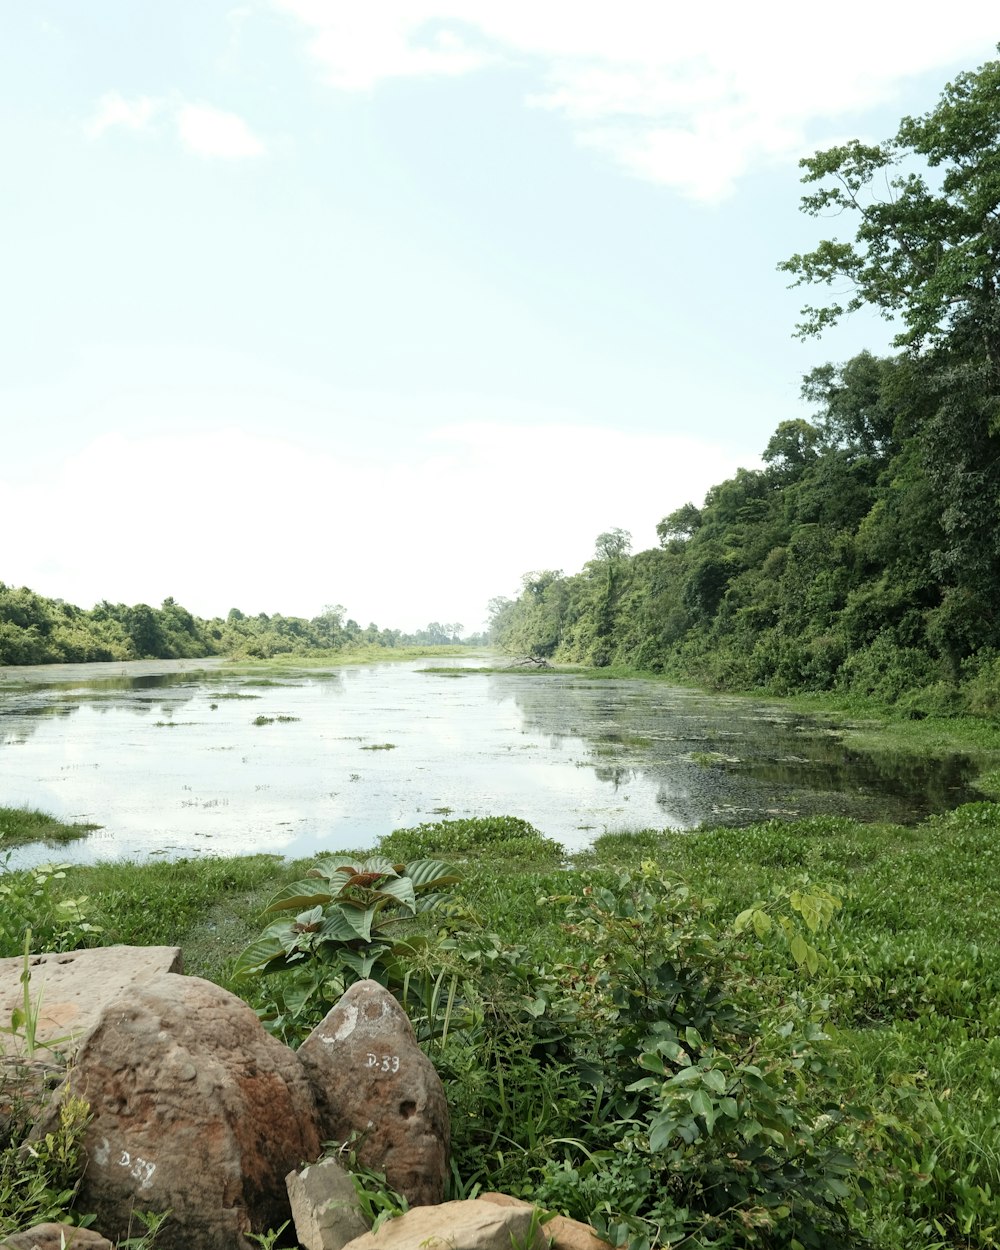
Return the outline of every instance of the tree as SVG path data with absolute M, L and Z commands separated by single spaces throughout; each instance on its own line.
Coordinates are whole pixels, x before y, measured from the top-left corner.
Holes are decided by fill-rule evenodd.
M 665 517 L 656 526 L 656 530 L 661 546 L 667 547 L 672 543 L 685 541 L 692 536 L 702 523 L 701 511 L 693 503 L 688 502 Z
M 1000 61 L 991 61 L 947 85 L 936 108 L 920 118 L 904 117 L 895 137 L 875 146 L 854 141 L 822 151 L 801 161 L 804 182 L 825 184 L 801 201 L 808 215 L 850 214 L 859 219 L 854 242 L 825 239 L 814 251 L 789 257 L 778 268 L 795 276 L 793 286 L 846 280 L 853 290 L 845 304 L 835 300 L 822 307 L 805 307 L 799 337 L 818 335 L 845 313 L 870 304 L 889 320 L 898 314 L 905 328 L 896 336 L 895 345 L 913 350 L 940 343 L 953 334 L 971 335 L 984 353 L 994 380 L 1000 380 L 1000 77 Z M 884 187 L 882 199 L 874 192 Z
M 817 446 L 821 441 L 822 433 L 816 426 L 801 418 L 782 421 L 768 443 L 762 457 L 765 462 L 778 466 L 789 474 L 799 475 L 806 466 L 818 458 Z
M 935 649 L 952 667 L 981 647 L 1000 645 L 1000 540 L 995 519 L 1000 513 L 1000 61 L 993 60 L 947 84 L 936 107 L 921 118 L 904 117 L 894 138 L 875 146 L 853 141 L 803 160 L 804 181 L 821 185 L 801 202 L 808 215 L 847 213 L 858 222 L 853 242 L 825 239 L 814 251 L 786 259 L 778 268 L 795 276 L 795 284 L 847 282 L 852 290 L 845 301 L 804 309 L 799 336 L 818 335 L 843 314 L 870 304 L 887 318 L 899 317 L 902 327 L 894 342 L 907 353 L 896 370 L 908 411 L 902 418 L 894 399 L 883 406 L 884 391 L 869 360 L 858 365 L 877 401 L 850 433 L 871 450 L 892 451 L 901 433 L 912 436 L 919 449 L 920 470 L 939 502 L 940 530 L 925 559 L 945 599 L 931 629 Z M 831 371 L 807 379 L 807 391 L 846 398 Z M 851 425 L 862 411 L 852 403 L 830 415 Z M 963 615 L 975 617 L 976 630 L 969 629 Z
M 631 548 L 631 535 L 629 531 L 619 528 L 615 528 L 609 531 L 598 534 L 595 545 L 595 558 L 599 560 L 617 560 L 628 554 Z

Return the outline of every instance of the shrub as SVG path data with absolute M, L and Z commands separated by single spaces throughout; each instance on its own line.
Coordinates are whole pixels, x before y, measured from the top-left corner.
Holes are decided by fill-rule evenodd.
M 494 858 L 532 860 L 553 863 L 562 859 L 564 852 L 559 844 L 546 837 L 527 821 L 517 817 L 506 815 L 427 822 L 411 828 L 399 829 L 381 839 L 378 848 L 382 854 L 403 859 L 441 854 L 452 857 L 486 850 Z
M 357 980 L 371 977 L 405 999 L 411 993 L 433 996 L 440 977 L 415 975 L 420 964 L 429 973 L 425 957 L 429 943 L 425 935 L 412 934 L 406 939 L 395 938 L 395 928 L 440 905 L 444 890 L 459 879 L 441 861 L 424 859 L 397 865 L 380 855 L 356 860 L 345 855 L 318 859 L 306 878 L 284 887 L 269 902 L 263 915 L 281 914 L 238 957 L 230 975 L 234 983 L 270 973 L 283 973 L 285 984 L 275 989 L 273 1009 L 266 1014 L 267 1023 L 290 1042 L 302 1037 L 335 1004 L 346 989 Z
M 64 864 L 46 864 L 16 872 L 4 871 L 5 863 L 0 861 L 0 957 L 9 957 L 22 953 L 25 931 L 31 929 L 35 952 L 55 952 L 72 950 L 82 946 L 97 944 L 102 929 L 87 919 L 90 911 L 90 899 L 85 895 L 64 898 L 60 890 L 69 866 Z
M 859 1191 L 852 1155 L 841 1138 L 846 1112 L 832 1092 L 833 1068 L 817 1008 L 793 987 L 823 960 L 811 941 L 832 919 L 838 901 L 808 886 L 743 913 L 737 926 L 719 925 L 705 901 L 647 861 L 638 871 L 598 875 L 575 897 L 547 898 L 541 905 L 563 909 L 571 955 L 550 967 L 524 948 L 455 934 L 456 952 L 466 960 L 479 1029 L 451 1037 L 441 1059 L 453 1101 L 453 1154 L 458 1189 L 500 1174 L 504 1188 L 593 1223 L 613 1244 L 702 1246 L 845 1247 L 850 1243 L 849 1214 Z M 552 1109 L 572 1105 L 572 1126 Z

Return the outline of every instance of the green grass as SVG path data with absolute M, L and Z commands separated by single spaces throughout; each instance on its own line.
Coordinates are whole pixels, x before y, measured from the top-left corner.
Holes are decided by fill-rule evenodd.
M 63 822 L 37 809 L 0 807 L 0 853 L 5 849 L 33 842 L 64 843 L 78 839 L 101 827 L 96 824 Z
M 827 817 L 689 832 L 650 829 L 603 835 L 568 864 L 561 849 L 527 823 L 512 817 L 442 820 L 392 833 L 376 849 L 398 861 L 433 856 L 462 865 L 455 898 L 483 933 L 495 933 L 521 950 L 515 969 L 559 966 L 571 943 L 560 899 L 649 861 L 708 901 L 709 913 L 724 930 L 741 911 L 808 882 L 828 889 L 843 902 L 829 931 L 809 936 L 821 956 L 816 977 L 806 978 L 771 944 L 750 935 L 743 953 L 747 975 L 763 995 L 801 996 L 829 1021 L 842 1101 L 869 1109 L 861 1118 L 856 1145 L 877 1184 L 857 1236 L 878 1250 L 941 1246 L 996 1250 L 1000 1239 L 1000 805 L 982 802 L 906 827 Z M 262 907 L 280 888 L 304 876 L 310 864 L 260 856 L 70 867 L 51 886 L 69 897 L 87 896 L 87 918 L 102 927 L 100 942 L 181 945 L 187 971 L 228 985 L 233 960 L 262 929 Z M 546 1140 L 579 1135 L 572 1109 L 545 1104 L 546 1129 L 540 1145 L 504 1146 L 504 1168 L 514 1168 L 520 1153 L 537 1160 Z M 472 1090 L 479 1078 L 472 1068 L 462 1078 Z M 515 1071 L 503 1098 L 512 1105 Z M 252 998 L 260 987 L 240 986 Z

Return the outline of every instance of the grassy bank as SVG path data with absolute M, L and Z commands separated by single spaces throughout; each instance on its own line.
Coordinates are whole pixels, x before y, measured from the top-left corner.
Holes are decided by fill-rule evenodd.
M 829 818 L 682 834 L 655 830 L 605 836 L 572 864 L 522 821 L 449 821 L 391 835 L 382 848 L 394 861 L 436 854 L 455 866 L 461 880 L 447 890 L 447 908 L 415 922 L 424 939 L 409 949 L 408 1008 L 449 1088 L 455 1127 L 453 1196 L 496 1185 L 531 1196 L 634 1238 L 687 1247 L 715 1245 L 993 1248 L 1000 1238 L 1000 805 L 975 804 L 909 829 Z M 260 932 L 265 902 L 311 866 L 258 856 L 142 865 L 104 864 L 41 879 L 38 871 L 0 876 L 6 895 L 0 917 L 3 954 L 17 954 L 26 919 L 51 946 L 99 942 L 179 944 L 188 970 L 229 986 L 271 1017 L 293 1044 L 325 1009 L 329 984 L 297 1016 L 283 976 L 233 977 L 236 956 Z M 758 1196 L 717 1211 L 712 1189 L 750 1175 Z M 701 1085 L 676 1084 L 693 1065 Z M 640 1034 L 649 1052 L 629 1051 Z
M 25 807 L 0 807 L 0 851 L 33 842 L 42 842 L 54 845 L 69 842 L 82 837 L 101 827 L 95 824 L 63 822 L 42 811 Z

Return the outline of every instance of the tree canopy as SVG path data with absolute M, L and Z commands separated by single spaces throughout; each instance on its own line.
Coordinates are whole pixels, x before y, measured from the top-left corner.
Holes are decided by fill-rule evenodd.
M 854 240 L 825 239 L 811 252 L 791 256 L 778 267 L 796 278 L 793 285 L 847 283 L 851 292 L 844 303 L 837 297 L 825 305 L 804 307 L 801 336 L 817 335 L 844 314 L 870 304 L 888 318 L 899 316 L 903 324 L 895 345 L 912 349 L 937 344 L 958 330 L 971 331 L 979 340 L 994 373 L 1000 376 L 1000 316 L 998 310 L 1000 263 L 1000 61 L 991 61 L 947 84 L 937 106 L 921 117 L 904 117 L 895 136 L 874 146 L 856 140 L 821 151 L 801 161 L 805 182 L 820 185 L 802 200 L 803 211 L 815 217 L 844 216 L 857 223 Z

